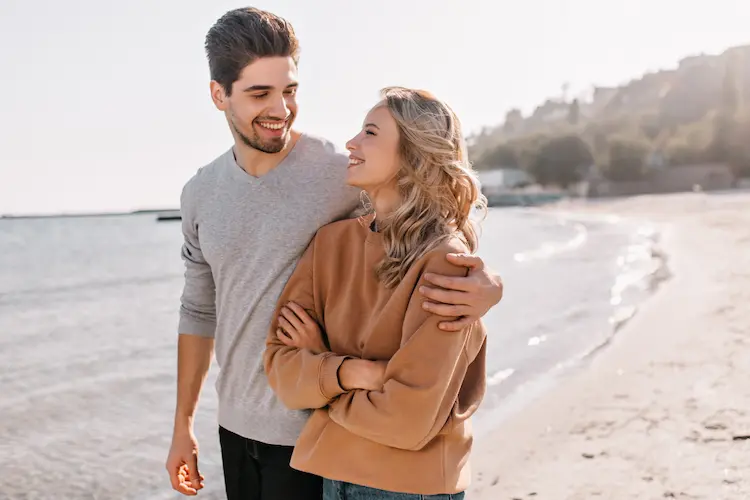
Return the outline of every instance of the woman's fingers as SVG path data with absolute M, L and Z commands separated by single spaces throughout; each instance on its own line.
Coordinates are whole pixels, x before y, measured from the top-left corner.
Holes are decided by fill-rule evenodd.
M 296 341 L 299 336 L 298 330 L 288 321 L 283 317 L 279 317 L 279 325 L 280 327 L 288 337 L 294 341 Z
M 293 339 L 288 335 L 280 328 L 279 327 L 276 332 L 278 339 L 285 345 L 292 347 L 298 347 L 296 341 Z
M 311 326 L 316 323 L 312 318 L 307 312 L 306 310 L 299 305 L 293 302 L 288 302 L 287 306 L 296 316 L 305 325 Z
M 282 307 L 281 312 L 282 317 L 286 319 L 299 333 L 304 329 L 304 323 L 297 316 L 292 310 L 287 307 Z

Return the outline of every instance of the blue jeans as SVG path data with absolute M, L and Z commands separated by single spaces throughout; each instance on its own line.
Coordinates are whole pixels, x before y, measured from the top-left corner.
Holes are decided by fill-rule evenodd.
M 464 492 L 453 494 L 423 495 L 392 492 L 377 489 L 334 480 L 324 479 L 323 490 L 323 500 L 464 500 Z

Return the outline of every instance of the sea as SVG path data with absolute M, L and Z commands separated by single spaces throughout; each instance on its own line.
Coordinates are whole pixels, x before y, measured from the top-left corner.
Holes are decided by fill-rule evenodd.
M 171 489 L 164 465 L 170 444 L 175 400 L 177 313 L 184 268 L 180 258 L 181 234 L 179 222 L 157 222 L 154 213 L 111 216 L 0 219 L 0 499 L 184 499 Z M 534 397 L 555 389 L 556 380 L 606 347 L 668 272 L 665 257 L 659 249 L 659 229 L 647 221 L 626 220 L 613 215 L 587 215 L 529 208 L 492 208 L 483 222 L 479 253 L 491 269 L 501 275 L 505 286 L 504 299 L 484 317 L 488 332 L 487 395 L 474 421 L 478 440 Z M 202 393 L 195 430 L 200 444 L 199 468 L 207 480 L 199 498 L 224 499 L 221 459 L 216 424 L 217 401 L 214 386 L 217 367 L 212 367 Z

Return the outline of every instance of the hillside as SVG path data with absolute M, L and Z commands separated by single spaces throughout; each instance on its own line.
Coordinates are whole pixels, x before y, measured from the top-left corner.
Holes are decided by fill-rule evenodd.
M 682 59 L 676 68 L 647 74 L 618 87 L 595 87 L 586 99 L 575 100 L 549 99 L 537 107 L 530 116 L 525 116 L 517 109 L 509 110 L 502 124 L 468 138 L 471 157 L 478 170 L 502 167 L 521 167 L 536 175 L 540 170 L 555 171 L 548 154 L 564 155 L 566 149 L 558 143 L 567 141 L 574 156 L 567 163 L 578 163 L 577 168 L 594 164 L 605 175 L 614 180 L 636 180 L 649 165 L 683 165 L 704 162 L 722 162 L 732 166 L 737 175 L 750 175 L 750 45 L 730 48 L 718 55 L 697 55 Z M 568 175 L 561 184 L 570 180 Z M 582 152 L 583 145 L 589 152 Z M 555 147 L 549 145 L 557 140 Z

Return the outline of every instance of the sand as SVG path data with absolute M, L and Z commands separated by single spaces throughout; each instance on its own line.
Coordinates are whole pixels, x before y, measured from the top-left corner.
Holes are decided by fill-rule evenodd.
M 618 332 L 614 342 L 547 392 L 504 421 L 490 436 L 477 441 L 473 457 L 474 481 L 466 497 L 472 499 L 533 499 L 537 500 L 598 499 L 696 499 L 719 500 L 750 499 L 750 281 L 750 193 L 715 194 L 693 193 L 663 196 L 648 196 L 601 203 L 559 205 L 556 210 L 601 212 L 654 221 L 663 231 L 660 246 L 667 255 L 671 276 L 641 308 L 635 317 Z

